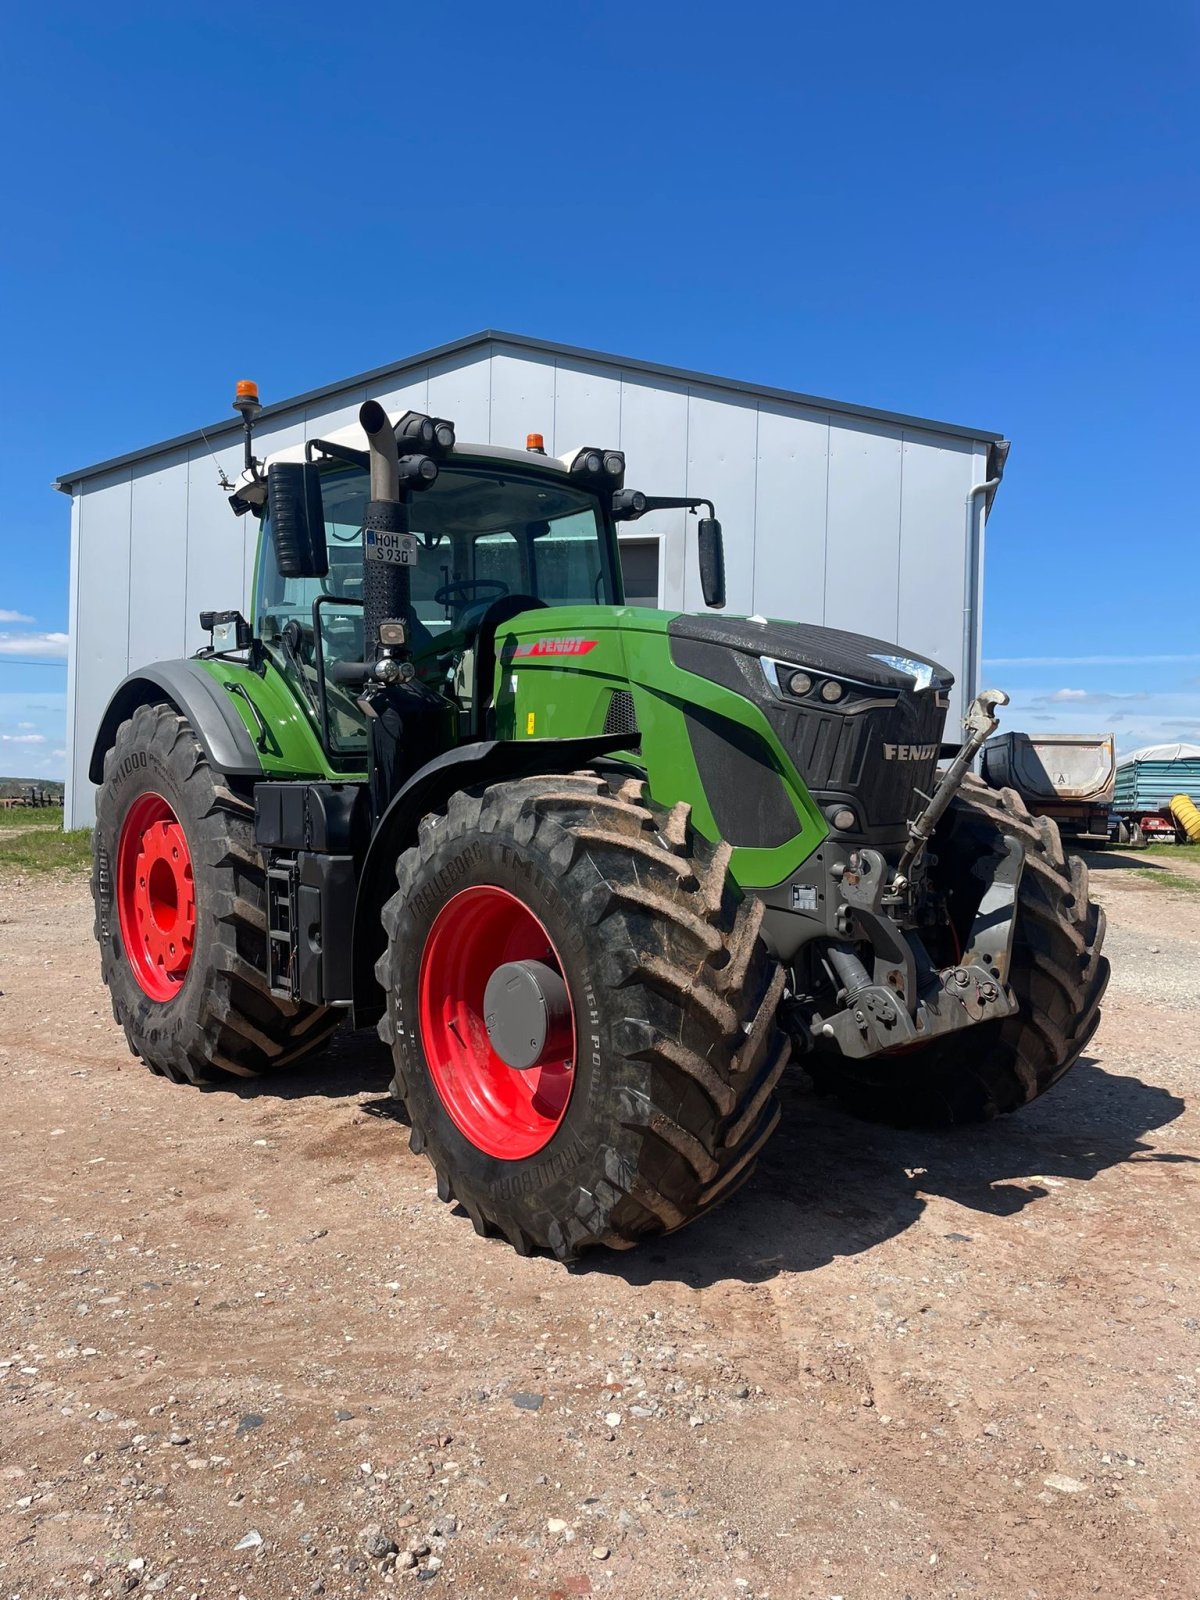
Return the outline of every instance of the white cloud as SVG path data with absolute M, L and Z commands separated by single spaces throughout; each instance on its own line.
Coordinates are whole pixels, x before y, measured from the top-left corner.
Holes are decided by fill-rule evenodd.
M 0 654 L 42 659 L 66 659 L 69 636 L 64 632 L 50 632 L 20 633 L 0 632 Z
M 1039 667 L 1060 666 L 1116 666 L 1190 663 L 1200 661 L 1200 654 L 1189 654 L 1062 656 L 998 657 L 984 657 L 984 664 L 988 666 L 1016 667 L 1031 666 Z
M 1062 688 L 1037 699 L 1034 703 L 1053 702 L 1104 704 L 1126 701 L 1145 701 L 1151 697 L 1144 691 L 1124 693 L 1066 688 Z
M 8 734 L 0 735 L 0 742 L 15 744 L 43 744 L 47 743 L 45 735 L 34 733 L 12 735 Z
M 0 608 L 0 622 L 5 623 L 31 624 L 37 619 L 33 617 L 14 610 Z
M 35 730 L 37 725 L 33 722 L 27 721 L 19 721 L 16 725 L 19 730 Z

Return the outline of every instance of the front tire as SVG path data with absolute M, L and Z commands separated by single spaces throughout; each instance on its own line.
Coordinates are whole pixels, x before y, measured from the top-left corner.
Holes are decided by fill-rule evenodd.
M 1079 857 L 1065 855 L 1055 823 L 1031 815 L 1015 789 L 995 790 L 969 774 L 934 836 L 938 883 L 947 893 L 959 940 L 963 939 L 975 915 L 980 889 L 970 870 L 975 860 L 990 853 L 996 834 L 1020 840 L 1026 855 L 1019 891 L 1010 981 L 1019 1002 L 1019 1012 L 1001 1021 L 981 1023 L 917 1049 L 858 1061 L 814 1055 L 804 1063 L 819 1090 L 837 1096 L 859 1115 L 896 1126 L 940 1126 L 984 1121 L 1025 1105 L 1050 1089 L 1074 1064 L 1099 1025 L 1100 1005 L 1109 977 L 1109 963 L 1101 953 L 1106 915 L 1089 896 L 1087 865 Z
M 687 805 L 667 811 L 649 801 L 641 780 L 617 781 L 586 773 L 507 782 L 453 796 L 447 811 L 423 819 L 418 845 L 399 857 L 397 891 L 383 911 L 388 947 L 375 970 L 389 1000 L 379 1034 L 393 1049 L 396 1095 L 407 1103 L 413 1150 L 429 1155 L 442 1199 L 459 1201 L 480 1233 L 502 1233 L 521 1254 L 542 1246 L 567 1261 L 593 1245 L 627 1248 L 645 1236 L 675 1231 L 723 1200 L 743 1182 L 779 1117 L 775 1088 L 788 1052 L 775 1018 L 784 976 L 759 939 L 762 904 L 742 898 L 727 875 L 728 846 L 713 847 L 693 831 Z M 548 993 L 559 978 L 568 995 L 546 1054 L 532 1068 L 515 1068 L 498 1054 L 484 1009 L 488 980 L 504 962 L 537 963 Z
M 92 883 L 102 976 L 132 1052 L 158 1073 L 177 1082 L 229 1081 L 292 1063 L 324 1042 L 340 1021 L 340 1013 L 280 999 L 269 993 L 266 975 L 266 888 L 263 864 L 254 841 L 253 806 L 227 788 L 213 772 L 189 722 L 168 704 L 141 706 L 119 729 L 104 764 L 104 781 L 98 793 Z

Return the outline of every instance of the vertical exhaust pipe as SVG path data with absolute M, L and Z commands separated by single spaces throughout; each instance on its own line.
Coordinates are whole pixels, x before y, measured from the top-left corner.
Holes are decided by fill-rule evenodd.
M 385 410 L 377 401 L 368 400 L 360 407 L 359 420 L 368 440 L 370 469 L 370 494 L 372 502 L 396 502 L 400 499 L 398 453 L 394 429 Z

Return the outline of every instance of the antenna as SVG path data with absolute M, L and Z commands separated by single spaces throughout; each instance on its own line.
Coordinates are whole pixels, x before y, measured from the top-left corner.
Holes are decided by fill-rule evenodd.
M 212 459 L 218 470 L 218 485 L 224 492 L 235 488 L 234 483 L 227 477 L 204 430 L 199 430 Z

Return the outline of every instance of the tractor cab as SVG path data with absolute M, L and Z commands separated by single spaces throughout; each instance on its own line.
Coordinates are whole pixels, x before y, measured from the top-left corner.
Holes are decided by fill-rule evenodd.
M 444 461 L 430 486 L 412 497 L 408 530 L 413 540 L 405 601 L 399 609 L 416 678 L 457 708 L 460 738 L 486 733 L 491 672 L 478 669 L 491 666 L 496 630 L 522 612 L 545 607 L 584 604 L 619 605 L 623 600 L 610 496 L 556 459 L 514 450 L 472 446 Z M 310 468 L 320 493 L 321 523 L 311 561 L 298 563 L 280 550 L 268 501 L 264 509 L 254 608 L 255 634 L 316 720 L 329 758 L 349 769 L 366 763 L 367 720 L 351 667 L 364 661 L 364 523 L 371 494 L 368 466 L 329 455 Z

